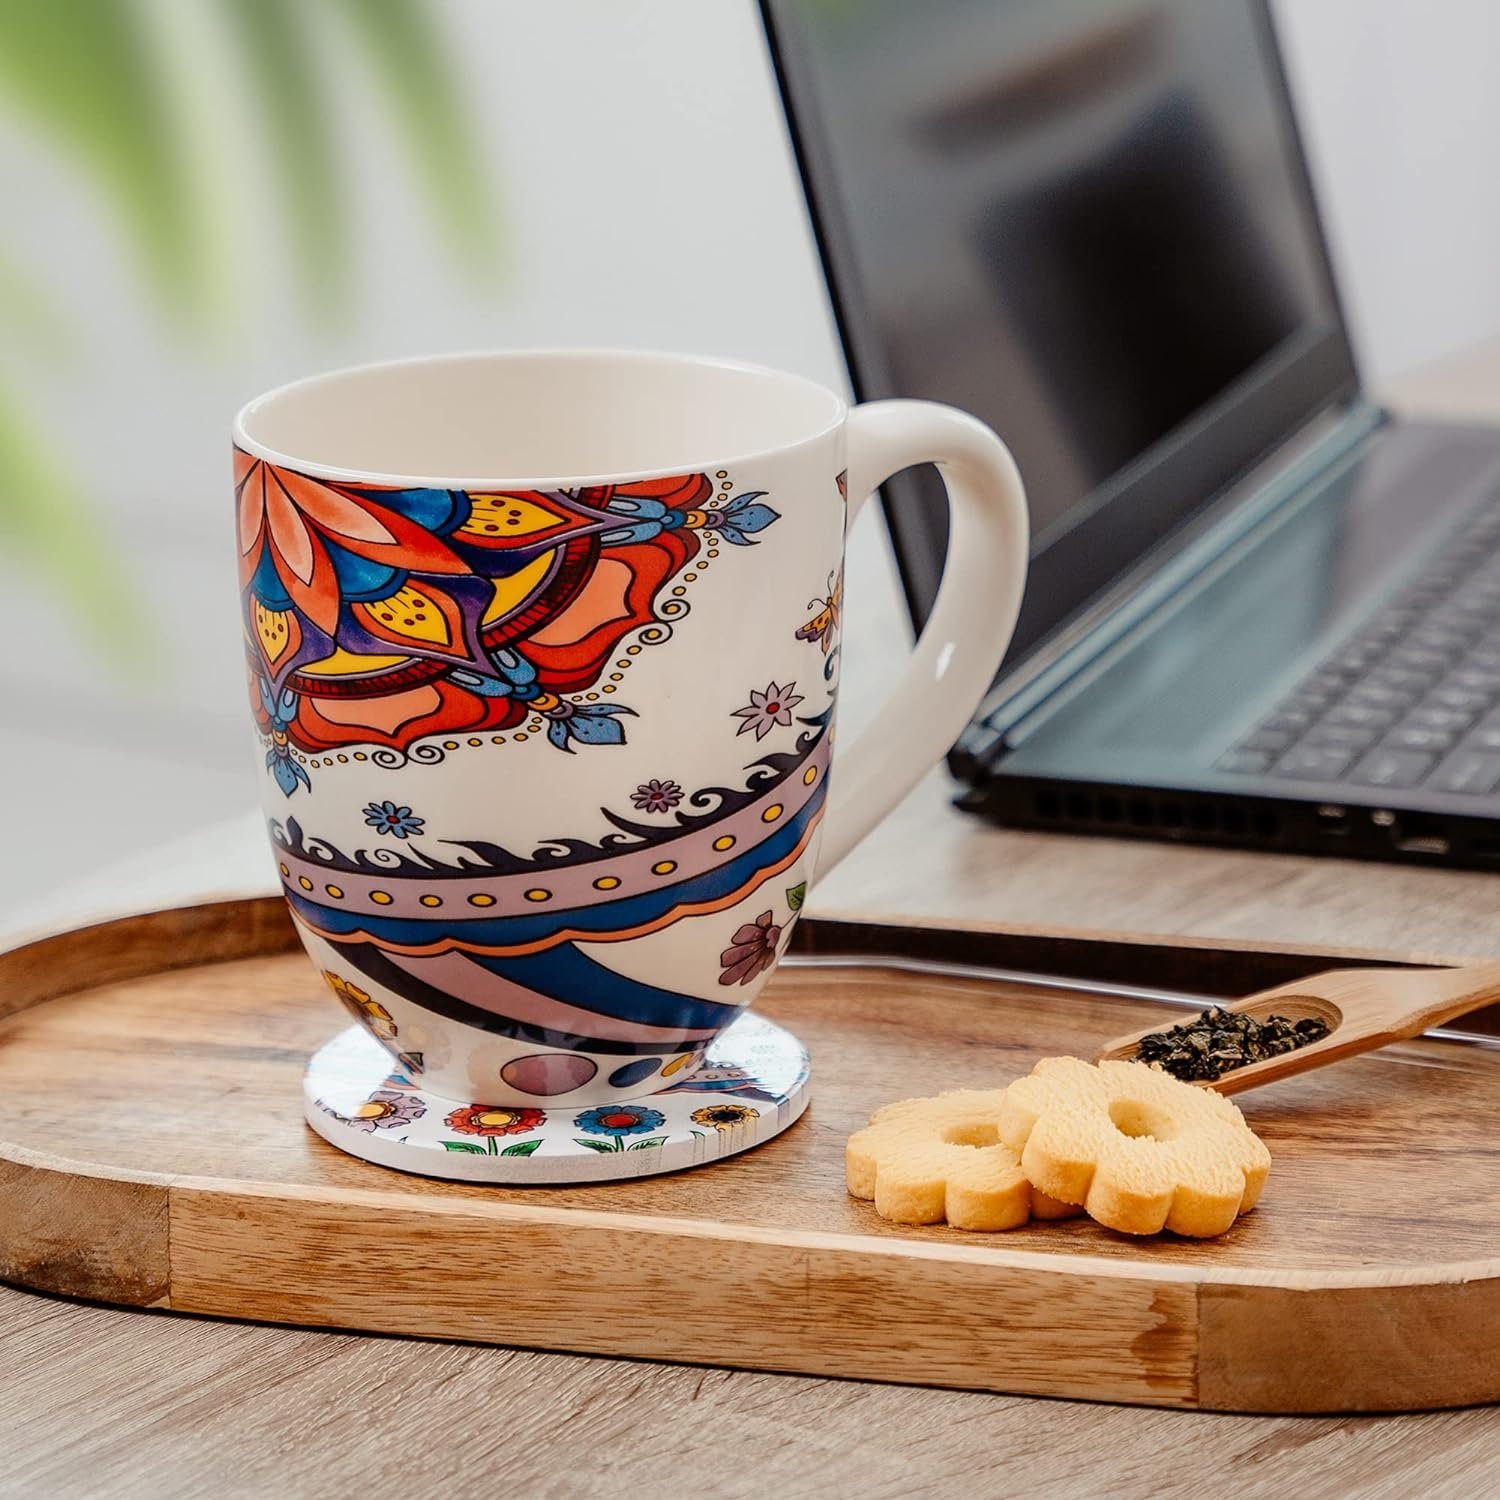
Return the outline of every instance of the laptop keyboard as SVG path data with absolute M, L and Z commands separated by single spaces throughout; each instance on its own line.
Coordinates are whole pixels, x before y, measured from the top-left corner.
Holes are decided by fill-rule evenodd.
M 1263 721 L 1217 761 L 1218 770 L 1321 783 L 1344 782 L 1367 788 L 1426 788 L 1482 798 L 1500 789 L 1500 497 L 1498 493 L 1388 602 L 1327 655 Z

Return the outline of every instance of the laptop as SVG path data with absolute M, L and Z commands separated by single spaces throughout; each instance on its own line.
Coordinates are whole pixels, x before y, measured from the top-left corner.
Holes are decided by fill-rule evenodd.
M 1027 484 L 1035 543 L 1021 620 L 993 690 L 951 756 L 964 807 L 1010 826 L 1500 869 L 1500 430 L 1400 420 L 1362 390 L 1266 4 L 1246 0 L 761 0 L 774 62 L 856 394 L 946 400 L 987 420 L 1010 444 Z M 912 617 L 920 628 L 934 598 L 947 540 L 943 495 L 933 472 L 909 470 L 882 494 Z

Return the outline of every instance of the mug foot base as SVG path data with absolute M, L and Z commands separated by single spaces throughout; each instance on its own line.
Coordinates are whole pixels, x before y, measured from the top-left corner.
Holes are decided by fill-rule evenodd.
M 340 1150 L 380 1166 L 444 1179 L 512 1185 L 572 1184 L 636 1178 L 709 1164 L 761 1144 L 784 1131 L 798 1119 L 809 1101 L 808 1053 L 792 1033 L 761 1017 L 747 1013 L 710 1045 L 701 1068 L 683 1083 L 620 1105 L 529 1110 L 456 1101 L 426 1092 L 395 1070 L 393 1059 L 358 1025 L 344 1030 L 313 1054 L 303 1079 L 304 1115 L 312 1130 Z

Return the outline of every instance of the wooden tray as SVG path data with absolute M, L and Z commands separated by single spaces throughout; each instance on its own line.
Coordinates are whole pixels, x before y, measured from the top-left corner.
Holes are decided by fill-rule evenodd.
M 1275 1156 L 1264 1203 L 1219 1242 L 1129 1241 L 1080 1220 L 994 1236 L 891 1228 L 843 1191 L 842 1140 L 879 1102 L 948 1086 L 992 1086 L 1048 1052 L 1080 1052 L 1152 1015 L 1142 1000 L 963 974 L 938 977 L 873 967 L 784 967 L 760 1006 L 811 1045 L 816 1082 L 810 1113 L 779 1140 L 711 1168 L 627 1184 L 527 1190 L 470 1187 L 399 1175 L 341 1156 L 301 1123 L 298 1078 L 307 1053 L 340 1025 L 276 898 L 222 903 L 97 926 L 0 955 L 0 1278 L 42 1290 L 175 1311 L 723 1365 L 1175 1406 L 1250 1411 L 1369 1410 L 1488 1402 L 1500 1396 L 1500 1046 L 1425 1038 L 1244 1096 L 1245 1109 Z M 800 945 L 942 953 L 1006 968 L 1097 969 L 1110 954 L 1135 983 L 1231 979 L 1208 989 L 1248 989 L 1327 965 L 1327 955 L 1239 952 L 1232 976 L 1221 953 L 1140 944 L 808 922 Z

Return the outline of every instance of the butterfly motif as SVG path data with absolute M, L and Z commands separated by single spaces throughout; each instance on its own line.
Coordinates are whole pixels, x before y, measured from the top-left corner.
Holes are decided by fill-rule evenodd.
M 819 643 L 825 657 L 834 643 L 840 626 L 842 607 L 842 572 L 837 575 L 830 575 L 828 587 L 828 597 L 811 600 L 809 607 L 817 609 L 817 613 L 796 631 L 796 639 Z

